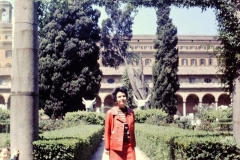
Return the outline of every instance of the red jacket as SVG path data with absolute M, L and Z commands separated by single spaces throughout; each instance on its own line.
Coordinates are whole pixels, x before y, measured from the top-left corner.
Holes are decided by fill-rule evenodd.
M 117 112 L 118 107 L 114 107 L 107 111 L 105 121 L 105 131 L 104 135 L 105 141 L 104 139 L 105 145 L 105 149 L 110 150 L 108 149 L 122 151 L 123 145 L 124 126 L 124 123 L 119 116 Z M 129 127 L 130 135 L 130 143 L 132 148 L 136 147 L 135 133 L 133 132 L 135 131 L 134 127 L 134 112 L 129 107 L 127 110 L 126 122 L 127 121 Z

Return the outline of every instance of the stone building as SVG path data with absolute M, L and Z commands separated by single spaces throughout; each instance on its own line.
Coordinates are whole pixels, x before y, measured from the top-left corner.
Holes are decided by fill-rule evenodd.
M 12 6 L 10 2 L 6 1 L 1 1 L 0 4 L 0 108 L 2 108 L 6 109 L 10 107 L 10 98 L 11 80 L 11 66 L 12 58 L 11 60 L 12 54 Z
M 218 66 L 221 61 L 215 56 L 212 53 L 217 50 L 220 44 L 216 36 L 194 35 L 178 35 L 179 41 L 177 46 L 179 53 L 179 69 L 178 73 L 180 85 L 180 89 L 177 93 L 178 97 L 178 111 L 182 116 L 197 112 L 192 108 L 197 105 L 208 104 L 212 104 L 216 107 L 223 105 L 231 105 L 231 100 L 227 93 L 223 91 L 218 75 Z M 0 108 L 10 109 L 11 78 L 12 39 L 12 32 L 13 28 L 12 21 L 12 5 L 6 1 L 1 1 L 0 4 L 0 48 Z M 153 40 L 157 37 L 154 35 L 134 35 L 130 42 L 132 50 L 141 54 L 144 67 L 144 73 L 146 77 L 146 81 L 149 85 L 151 89 L 152 85 L 152 65 L 154 61 L 153 53 L 155 52 Z M 111 97 L 111 93 L 114 87 L 121 86 L 121 77 L 124 71 L 124 67 L 120 66 L 117 70 L 113 68 L 105 67 L 101 66 L 101 70 L 103 71 L 103 77 L 100 90 L 95 107 L 105 106 L 107 108 L 113 106 L 114 104 Z M 82 103 L 80 99 L 78 103 Z

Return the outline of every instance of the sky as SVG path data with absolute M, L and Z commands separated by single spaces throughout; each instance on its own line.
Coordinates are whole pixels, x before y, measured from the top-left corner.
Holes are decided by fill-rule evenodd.
M 217 35 L 217 23 L 215 14 L 213 10 L 214 9 L 206 9 L 208 10 L 202 12 L 201 8 L 196 7 L 190 8 L 189 9 L 185 8 L 172 7 L 171 10 L 170 14 L 170 18 L 172 18 L 173 24 L 177 27 L 178 33 L 178 35 Z M 155 35 L 157 26 L 156 23 L 157 18 L 156 15 L 155 10 L 154 8 L 150 8 L 140 7 L 139 11 L 134 20 L 133 30 L 133 34 L 142 34 L 140 35 L 148 34 Z M 103 19 L 107 18 L 104 8 L 100 8 L 96 6 L 94 6 L 94 8 L 98 8 L 101 12 L 101 16 L 99 20 L 99 26 L 101 26 L 101 23 Z M 13 0 L 8 0 L 13 3 L 15 1 Z
M 196 7 L 187 9 L 185 8 L 181 8 L 173 7 L 171 8 L 170 17 L 172 20 L 173 24 L 177 27 L 178 33 L 178 35 L 216 35 L 217 33 L 217 23 L 215 14 L 213 9 L 206 9 L 208 10 L 202 12 L 200 8 Z M 153 8 L 142 8 L 144 7 L 138 9 L 140 10 L 134 20 L 133 30 L 133 34 L 150 34 L 154 35 L 156 32 L 157 25 L 156 24 L 157 17 L 156 16 L 155 9 Z M 99 21 L 99 25 L 101 25 L 102 18 L 103 19 L 108 18 L 103 8 L 98 8 L 101 12 L 101 16 Z

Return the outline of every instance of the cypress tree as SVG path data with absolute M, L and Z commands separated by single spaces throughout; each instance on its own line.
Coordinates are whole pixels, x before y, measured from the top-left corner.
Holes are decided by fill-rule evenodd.
M 175 48 L 178 42 L 177 33 L 177 28 L 173 25 L 172 21 L 169 17 L 170 11 L 170 7 L 165 4 L 158 6 L 156 14 L 157 14 L 157 38 L 154 43 L 154 47 L 157 51 L 154 53 L 155 61 L 153 68 L 153 86 L 151 103 L 153 108 L 160 108 L 167 112 L 170 116 L 171 115 L 175 114 L 177 110 L 177 97 L 176 93 L 179 89 L 179 85 L 177 73 L 178 69 L 178 50 Z

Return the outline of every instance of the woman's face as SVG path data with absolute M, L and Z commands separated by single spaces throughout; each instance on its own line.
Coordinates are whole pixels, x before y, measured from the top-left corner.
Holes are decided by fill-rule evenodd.
M 126 97 L 125 93 L 121 92 L 118 92 L 116 95 L 116 101 L 117 105 L 121 108 L 124 108 L 126 103 Z

